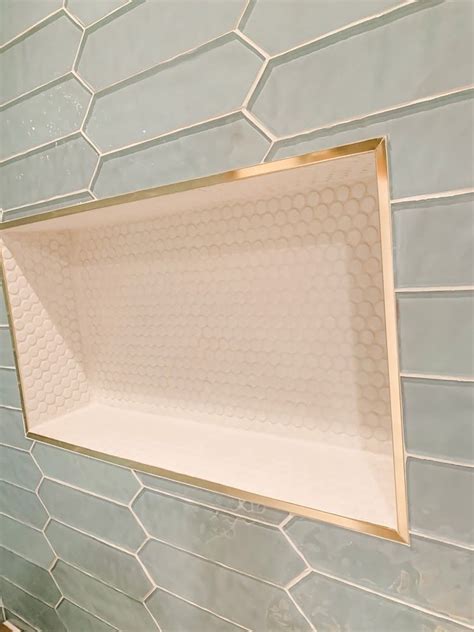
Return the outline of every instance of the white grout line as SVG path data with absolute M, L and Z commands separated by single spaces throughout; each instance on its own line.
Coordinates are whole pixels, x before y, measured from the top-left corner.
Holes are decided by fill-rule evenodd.
M 128 509 L 129 507 L 127 503 L 104 496 L 97 493 L 81 487 L 75 485 L 63 480 L 54 478 L 49 475 L 45 475 L 44 480 L 53 482 L 59 484 L 63 486 L 86 494 L 102 500 L 107 501 L 111 503 Z
M 36 206 L 44 204 L 53 203 L 57 200 L 60 200 L 84 193 L 88 191 L 85 187 L 68 193 L 55 196 L 45 199 L 40 200 L 19 206 L 10 208 L 5 210 L 6 217 L 8 220 L 8 214 L 26 209 L 32 208 Z
M 7 48 L 14 44 L 18 40 L 22 38 L 28 33 L 42 26 L 46 22 L 55 16 L 63 13 L 63 7 L 59 7 L 59 8 L 50 13 L 28 27 L 0 46 L 0 54 Z
M 268 53 L 245 34 L 241 31 L 239 27 L 236 27 L 233 32 L 241 39 L 248 44 L 248 46 L 254 50 L 257 53 L 265 59 L 263 60 L 267 60 L 271 57 Z
M 276 141 L 276 137 L 262 124 L 260 120 L 255 117 L 250 111 L 245 108 L 242 108 L 241 111 L 245 118 L 249 120 L 266 138 L 270 143 L 274 143 Z
M 440 458 L 433 456 L 426 455 L 422 455 L 408 451 L 406 451 L 406 456 L 412 459 L 423 461 L 427 461 L 435 463 L 439 463 L 447 465 L 468 468 L 474 468 L 474 463 L 454 461 L 440 457 Z
M 102 152 L 89 137 L 86 133 L 81 126 L 80 134 L 85 141 L 93 148 L 98 155 L 99 160 L 100 158 L 103 154 Z
M 427 201 L 455 197 L 472 194 L 474 193 L 474 188 L 462 188 L 464 189 L 450 190 L 441 192 L 417 195 L 400 198 L 392 199 L 391 201 L 391 205 L 405 204 L 406 203 Z
M 12 406 L 4 404 L 0 404 L 0 409 L 2 408 L 7 410 L 11 410 L 23 413 L 23 412 L 22 408 Z M 20 449 L 19 447 L 18 449 Z
M 94 96 L 94 91 L 93 87 L 89 84 L 78 74 L 77 70 L 74 69 L 70 71 L 70 72 L 73 77 L 92 95 L 90 96 Z
M 317 632 L 316 628 L 314 626 L 308 617 L 300 606 L 296 601 L 288 589 L 284 589 L 284 591 L 291 602 L 292 602 L 296 609 L 307 623 L 309 627 L 312 632 Z
M 38 632 L 42 632 L 40 629 L 30 623 L 27 623 L 24 618 L 20 615 L 12 608 L 4 606 L 5 614 L 7 609 L 10 612 L 16 617 L 23 623 L 28 626 L 33 630 L 37 631 Z
M 93 187 L 94 187 L 101 167 L 103 163 L 102 159 L 103 158 L 99 155 L 97 159 L 97 162 L 94 168 L 90 179 L 88 185 L 88 192 L 95 197 L 95 195 L 93 192 Z
M 26 158 L 33 154 L 49 147 L 54 147 L 58 143 L 62 141 L 66 141 L 78 135 L 80 129 L 79 127 L 74 130 L 63 136 L 57 138 L 51 139 L 46 142 L 36 146 L 27 149 L 27 150 L 13 154 L 5 158 L 0 161 L 0 168 L 6 164 L 17 159 L 22 158 Z M 7 212 L 12 209 L 6 209 L 6 213 Z
M 282 521 L 281 523 L 277 525 L 280 530 L 284 528 L 293 518 L 295 516 L 292 514 L 288 514 Z
M 125 2 L 108 13 L 91 23 L 87 25 L 85 25 L 85 29 L 88 31 L 97 26 L 103 21 L 107 20 L 109 18 L 114 14 L 117 13 L 126 7 L 132 4 L 132 0 L 126 0 Z M 130 10 L 134 8 L 133 5 Z M 139 6 L 137 3 L 135 6 Z
M 0 365 L 0 370 L 16 371 L 15 367 L 8 366 L 4 366 Z
M 49 81 L 43 84 L 25 92 L 5 102 L 0 105 L 0 111 L 4 110 L 17 102 L 27 98 L 31 95 L 32 96 L 37 93 L 40 93 L 60 82 L 67 79 L 68 77 L 72 75 L 71 71 L 68 71 L 63 74 L 53 78 Z
M 62 12 L 75 24 L 80 28 L 83 33 L 85 29 L 85 28 L 82 22 L 72 14 L 66 6 L 62 6 Z
M 415 529 L 410 529 L 410 534 L 417 538 L 429 540 L 431 542 L 442 544 L 459 549 L 462 549 L 470 552 L 474 552 L 474 547 L 471 545 L 459 543 L 459 542 L 445 538 L 441 538 L 437 536 L 430 535 Z
M 4 580 L 11 584 L 23 592 L 27 594 L 31 597 L 45 605 L 53 610 L 54 606 L 44 601 L 44 599 L 28 591 L 26 588 L 15 583 L 11 578 L 6 576 L 1 576 L 5 579 Z M 47 569 L 42 568 L 47 571 L 48 573 Z M 37 563 L 36 566 L 38 566 Z
M 421 379 L 437 381 L 452 381 L 462 383 L 474 383 L 474 377 L 448 376 L 450 375 L 440 375 L 421 373 L 403 371 L 400 373 L 400 377 L 404 378 Z
M 247 108 L 251 99 L 261 80 L 265 72 L 268 65 L 268 61 L 266 59 L 262 64 L 258 72 L 247 93 L 242 103 L 242 108 Z
M 104 619 L 100 616 L 89 611 L 82 605 L 73 600 L 75 599 L 69 595 L 66 597 L 65 595 L 64 599 L 74 605 L 78 608 L 92 617 L 97 619 L 103 623 L 107 625 L 118 632 L 121 632 L 115 626 L 108 621 Z M 48 632 L 43 629 L 43 632 Z
M 158 622 L 158 620 L 154 617 L 146 603 L 145 599 L 143 599 L 142 602 L 143 605 L 146 611 L 147 611 L 151 618 L 155 623 L 159 632 L 162 632 L 162 629 Z
M 396 288 L 394 293 L 410 293 L 449 292 L 457 292 L 474 291 L 474 285 L 467 285 L 465 286 L 446 286 L 424 287 L 411 287 L 403 288 L 405 287 Z
M 287 583 L 284 588 L 287 590 L 289 590 L 301 580 L 305 578 L 307 576 L 312 572 L 311 568 L 307 567 L 300 573 Z

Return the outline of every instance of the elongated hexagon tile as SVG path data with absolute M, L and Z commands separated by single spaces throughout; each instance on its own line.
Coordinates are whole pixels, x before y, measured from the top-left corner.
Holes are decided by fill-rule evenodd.
M 263 632 L 303 632 L 310 629 L 308 625 L 284 591 L 264 582 L 249 577 L 188 553 L 178 550 L 156 541 L 150 539 L 138 554 L 159 587 L 172 592 L 196 604 L 245 627 Z
M 115 587 L 128 595 L 139 600 L 149 593 L 152 586 L 135 557 L 86 535 L 81 533 L 53 520 L 48 525 L 45 532 L 48 539 L 58 557 L 64 561 L 69 563 L 111 586 Z
M 297 57 L 291 54 L 271 63 L 267 78 L 251 107 L 252 112 L 279 136 L 289 135 L 343 121 L 472 84 L 472 66 L 465 52 L 473 37 L 473 8 L 471 3 L 443 3 L 413 12 L 413 7 L 405 7 L 411 14 L 322 48 L 309 49 Z
M 129 191 L 156 186 L 203 176 L 260 162 L 270 144 L 246 119 L 239 115 L 233 115 L 211 125 L 206 124 L 185 132 L 174 135 L 164 141 L 159 141 L 134 150 L 124 150 L 103 160 L 93 192 L 99 197 L 105 197 Z
M 2 131 L 2 140 L 0 152 L 0 159 L 2 160 L 71 133 L 79 129 L 83 120 L 91 95 L 73 76 L 59 82 L 55 85 L 24 99 L 16 102 L 0 112 L 0 123 Z
M 247 502 L 233 497 L 213 492 L 160 477 L 150 475 L 145 473 L 137 472 L 137 474 L 144 486 L 161 491 L 167 492 L 185 499 L 190 499 L 218 509 L 227 509 L 244 517 L 253 518 L 276 525 L 281 523 L 288 514 L 285 512 L 254 503 Z
M 20 39 L 4 50 L 0 59 L 0 73 L 2 77 L 0 100 L 4 103 L 59 77 L 71 70 L 73 61 L 81 38 L 81 30 L 66 15 L 59 15 L 32 32 L 26 37 Z
M 128 508 L 124 506 L 74 489 L 46 479 L 39 488 L 39 495 L 51 516 L 64 523 L 111 543 L 116 544 L 132 552 L 136 551 L 146 538 L 145 534 Z
M 14 367 L 14 361 L 13 348 L 9 329 L 0 329 L 0 366 L 9 367 Z
M 410 521 L 411 527 L 419 532 L 436 537 L 444 538 L 471 547 L 474 543 L 474 469 L 421 460 L 409 459 L 407 470 L 408 486 L 410 502 Z
M 474 373 L 474 363 L 472 352 L 474 345 L 474 330 L 472 326 L 474 315 L 474 292 L 448 293 L 437 292 L 432 294 L 428 293 L 421 295 L 402 294 L 398 295 L 399 317 L 400 360 L 402 371 L 450 376 L 473 377 Z
M 469 621 L 472 616 L 469 593 L 473 575 L 472 556 L 468 550 L 418 537 L 412 537 L 410 547 L 301 518 L 294 518 L 285 529 L 289 536 L 314 569 L 394 597 L 402 601 L 415 604 L 465 622 Z
M 6 305 L 2 282 L 0 280 L 0 326 L 8 326 L 8 318 Z
M 0 590 L 3 597 L 6 608 L 11 609 L 39 630 L 44 630 L 44 632 L 67 632 L 54 609 L 19 588 L 8 581 L 0 579 Z
M 43 0 L 39 3 L 38 0 L 22 0 L 21 3 L 16 0 L 2 0 L 2 19 L 0 22 L 0 45 L 3 45 L 23 32 L 61 7 L 64 0 Z
M 462 632 L 465 628 L 392 601 L 313 573 L 299 582 L 290 592 L 319 632 L 335 632 L 341 630 L 348 632 L 373 632 L 377 631 L 392 632 L 405 632 L 419 630 L 425 632 Z
M 10 209 L 3 214 L 3 221 L 7 221 L 39 214 L 43 212 L 66 207 L 90 201 L 94 199 L 91 194 L 85 191 L 63 196 L 49 201 L 23 206 L 16 208 Z
M 0 481 L 0 512 L 17 520 L 37 528 L 42 529 L 47 521 L 48 516 L 43 506 L 35 493 L 13 485 L 4 481 Z
M 238 632 L 241 628 L 214 615 L 206 611 L 196 607 L 164 591 L 157 589 L 153 593 L 146 601 L 148 608 L 160 625 L 162 632 L 172 632 L 179 630 L 190 632 Z
M 184 3 L 176 2 L 139 2 L 121 15 L 110 20 L 106 20 L 98 27 L 92 29 L 87 35 L 78 66 L 79 73 L 95 90 L 99 90 L 207 42 L 212 39 L 229 31 L 235 26 L 245 5 L 245 0 L 227 0 L 223 2 L 205 0 L 201 2 Z M 77 3 L 82 0 L 73 0 Z
M 23 416 L 21 411 L 4 408 L 0 408 L 0 444 L 3 444 L 27 450 L 31 447 L 32 441 L 25 437 L 23 420 Z
M 11 551 L 45 569 L 49 568 L 55 557 L 53 552 L 43 533 L 40 531 L 3 515 L 0 515 L 0 544 Z
M 406 447 L 409 452 L 427 456 L 441 457 L 450 460 L 470 463 L 474 462 L 474 438 L 472 430 L 472 412 L 474 408 L 474 384 L 438 381 L 432 381 L 420 379 L 404 379 L 402 383 L 403 391 L 404 419 Z
M 16 614 L 9 610 L 5 609 L 5 616 L 8 621 L 19 628 L 23 632 L 37 632 L 37 630 L 31 626 L 23 619 Z
M 375 137 L 386 136 L 390 139 L 389 148 L 389 158 L 392 198 L 398 198 L 473 187 L 473 176 L 471 166 L 472 157 L 471 130 L 474 124 L 474 111 L 471 92 L 466 95 L 449 97 L 434 105 L 429 104 L 408 108 L 402 112 L 376 117 L 360 124 L 354 123 L 338 129 L 307 134 L 285 141 L 277 142 L 271 159 L 277 159 L 341 145 Z M 442 145 L 443 152 L 438 151 Z
M 394 208 L 394 244 L 397 287 L 474 285 L 474 244 L 472 238 L 472 228 L 474 224 L 474 196 L 463 196 L 445 201 L 433 200 L 414 205 Z
M 217 45 L 203 49 L 184 58 L 159 68 L 153 73 L 97 97 L 86 125 L 86 131 L 91 140 L 103 151 L 110 151 L 128 145 L 140 142 L 226 114 L 240 107 L 262 63 L 261 59 L 243 43 L 234 36 L 229 36 Z M 136 98 L 138 89 L 141 98 Z
M 40 482 L 42 475 L 40 471 L 29 453 L 19 449 L 1 445 L 0 448 L 0 473 L 1 479 L 27 489 L 34 490 Z
M 81 21 L 81 23 L 87 26 L 102 18 L 114 10 L 128 3 L 129 0 L 101 0 L 98 2 L 95 0 L 68 0 L 67 5 L 69 12 Z
M 133 510 L 149 533 L 158 539 L 234 568 L 280 585 L 284 585 L 305 569 L 304 563 L 278 529 L 164 495 L 146 490 L 142 492 L 132 506 Z M 166 514 L 166 520 L 161 519 Z
M 123 503 L 128 503 L 138 491 L 140 487 L 139 483 L 130 470 L 70 451 L 58 448 L 41 443 L 36 443 L 32 452 L 46 477 L 52 478 Z
M 68 600 L 64 599 L 58 607 L 57 610 L 57 614 L 66 627 L 68 632 L 114 632 L 115 628 L 113 628 L 107 624 L 93 616 L 81 608 L 80 608 Z
M 60 599 L 60 593 L 49 572 L 42 568 L 28 561 L 8 550 L 0 547 L 0 572 L 3 577 L 19 587 L 23 589 L 31 595 L 54 607 Z
M 55 566 L 52 573 L 63 595 L 72 600 L 79 606 L 121 630 L 133 630 L 137 632 L 150 632 L 157 630 L 157 626 L 145 608 L 143 604 L 85 574 L 60 560 Z
M 0 368 L 0 405 L 8 406 L 16 408 L 21 408 L 21 402 L 16 371 Z

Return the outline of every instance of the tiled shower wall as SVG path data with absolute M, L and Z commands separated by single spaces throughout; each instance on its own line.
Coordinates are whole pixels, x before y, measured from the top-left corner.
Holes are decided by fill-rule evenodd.
M 25 439 L 5 307 L 0 309 L 1 589 L 5 616 L 43 631 L 209 632 L 226 631 L 462 632 L 473 622 L 470 597 L 473 502 L 472 337 L 473 300 L 472 47 L 473 2 L 469 0 L 250 0 L 1 0 L 1 203 L 5 220 L 94 199 L 383 135 L 388 136 L 408 466 L 411 547 L 395 544 L 129 470 Z

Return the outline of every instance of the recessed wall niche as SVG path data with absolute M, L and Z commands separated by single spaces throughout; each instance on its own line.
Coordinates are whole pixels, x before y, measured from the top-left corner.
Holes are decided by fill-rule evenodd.
M 31 437 L 206 488 L 395 540 L 407 541 L 405 485 L 385 142 L 380 138 L 352 145 L 64 209 L 5 223 L 1 234 L 4 275 L 28 433 Z

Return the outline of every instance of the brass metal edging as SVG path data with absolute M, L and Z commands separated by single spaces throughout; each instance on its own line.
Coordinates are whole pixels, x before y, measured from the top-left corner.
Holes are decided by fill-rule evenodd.
M 345 528 L 405 544 L 409 543 L 408 519 L 400 376 L 399 368 L 396 305 L 393 270 L 391 217 L 386 146 L 385 138 L 377 138 L 323 150 L 281 160 L 230 171 L 224 173 L 153 188 L 54 210 L 37 215 L 0 223 L 0 230 L 26 225 L 75 214 L 168 195 L 236 181 L 373 151 L 375 155 L 378 192 L 386 334 L 390 392 L 397 529 L 375 524 L 272 498 L 127 459 L 65 442 L 28 430 L 28 416 L 23 390 L 15 330 L 4 271 L 2 257 L 0 261 L 8 318 L 12 334 L 14 353 L 26 436 L 55 446 L 119 465 L 147 472 L 197 487 L 233 496 L 238 498 Z

